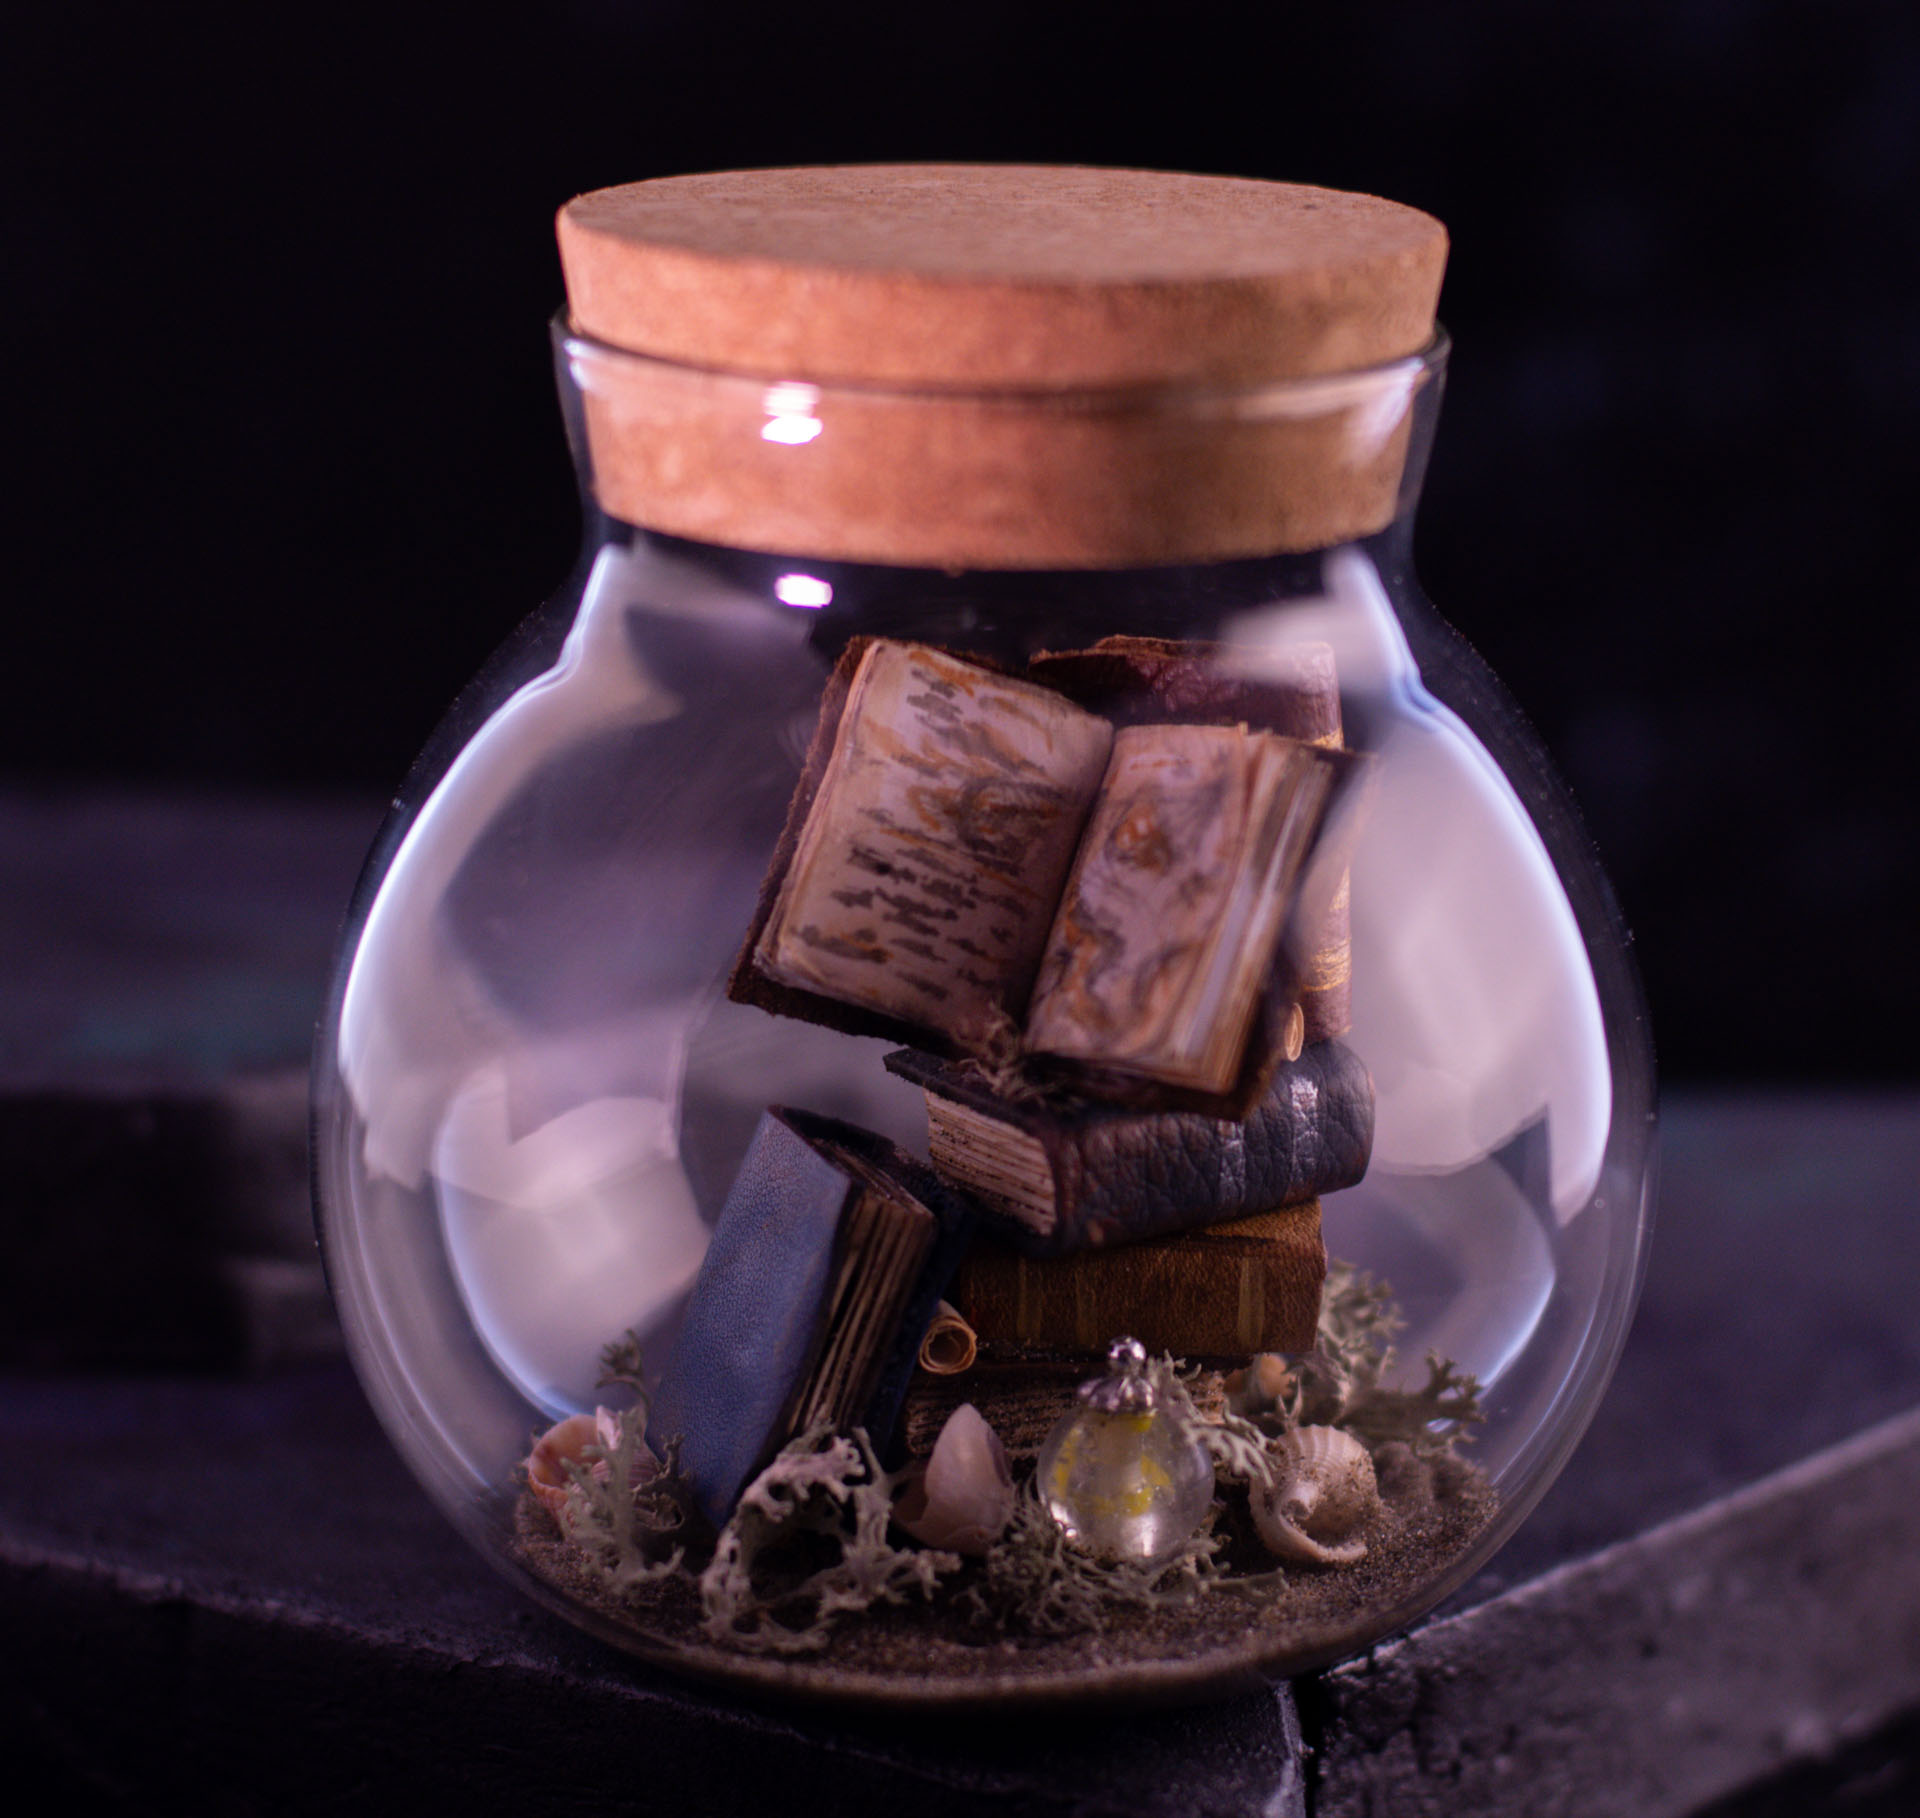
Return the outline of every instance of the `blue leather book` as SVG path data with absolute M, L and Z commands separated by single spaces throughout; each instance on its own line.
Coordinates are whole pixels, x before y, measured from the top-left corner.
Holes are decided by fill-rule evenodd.
M 786 1442 L 812 1426 L 863 1427 L 878 1450 L 887 1448 L 927 1324 L 971 1237 L 972 1205 L 889 1140 L 834 1119 L 782 1106 L 765 1112 L 723 1207 L 651 1409 L 646 1438 L 657 1454 L 677 1436 L 681 1462 L 703 1512 L 716 1528 L 724 1524 L 745 1487 Z

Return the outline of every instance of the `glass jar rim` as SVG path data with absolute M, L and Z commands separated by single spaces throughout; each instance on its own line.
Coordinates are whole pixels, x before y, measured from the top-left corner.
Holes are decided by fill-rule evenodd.
M 1438 322 L 1429 341 L 1415 352 L 1373 365 L 1295 377 L 1252 380 L 1176 380 L 1098 385 L 991 387 L 795 377 L 695 365 L 619 346 L 578 329 L 563 306 L 550 321 L 554 343 L 577 373 L 581 364 L 597 364 L 628 373 L 635 379 L 699 385 L 760 400 L 769 411 L 802 411 L 839 396 L 871 407 L 893 401 L 914 407 L 964 406 L 1037 415 L 1129 415 L 1248 421 L 1315 416 L 1361 407 L 1379 396 L 1410 393 L 1444 376 L 1451 349 L 1450 335 Z

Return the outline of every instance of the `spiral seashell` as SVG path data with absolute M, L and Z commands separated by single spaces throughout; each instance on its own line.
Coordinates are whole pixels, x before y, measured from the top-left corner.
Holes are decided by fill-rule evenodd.
M 1261 1539 L 1276 1557 L 1325 1565 L 1348 1565 L 1363 1559 L 1368 1547 L 1358 1535 L 1382 1507 L 1373 1466 L 1366 1448 L 1348 1432 L 1331 1426 L 1301 1427 L 1270 1444 L 1274 1473 L 1270 1485 L 1255 1487 L 1249 1501 Z
M 916 1467 L 894 1509 L 895 1523 L 927 1546 L 982 1557 L 1012 1517 L 1015 1500 L 1009 1465 L 1000 1439 L 974 1406 L 964 1402 L 951 1413 L 924 1467 Z
M 1284 1354 L 1264 1353 L 1253 1357 L 1246 1366 L 1226 1376 L 1224 1385 L 1230 1412 L 1255 1421 L 1273 1413 L 1296 1384 Z
M 586 1464 L 584 1453 L 590 1445 L 610 1454 L 620 1443 L 619 1417 L 603 1406 L 591 1415 L 582 1413 L 565 1418 L 540 1436 L 524 1464 L 529 1488 L 564 1526 L 567 1499 L 575 1481 L 568 1467 Z M 595 1480 L 605 1482 L 610 1470 L 603 1455 L 588 1467 Z M 640 1462 L 643 1476 L 653 1461 L 645 1454 Z

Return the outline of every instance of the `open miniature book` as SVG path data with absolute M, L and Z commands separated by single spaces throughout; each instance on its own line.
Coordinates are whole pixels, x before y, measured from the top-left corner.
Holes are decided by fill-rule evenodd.
M 1334 653 L 1329 644 L 1310 640 L 1253 653 L 1207 642 L 1121 634 L 1105 637 L 1085 649 L 1040 653 L 1027 664 L 1027 676 L 1121 726 L 1143 724 L 1244 725 L 1334 749 L 1344 748 L 1342 706 Z M 1306 1044 L 1340 1036 L 1351 1027 L 1349 911 L 1344 871 L 1334 872 L 1314 947 L 1296 953 L 1293 979 Z
M 788 828 L 729 990 L 740 1000 L 862 1033 L 888 1034 L 945 1054 L 981 1053 L 1011 1023 L 1026 1053 L 1063 1059 L 1097 1072 L 1215 1096 L 1235 1089 L 1302 876 L 1349 756 L 1246 725 L 1114 725 L 1054 691 L 923 645 L 876 639 L 851 645 L 834 678 Z

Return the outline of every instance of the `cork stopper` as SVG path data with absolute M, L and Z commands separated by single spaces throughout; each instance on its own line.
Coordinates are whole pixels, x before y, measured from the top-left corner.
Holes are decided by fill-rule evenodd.
M 562 208 L 557 225 L 574 329 L 602 347 L 575 345 L 597 495 L 615 517 L 703 540 L 798 554 L 948 566 L 1097 567 L 1208 559 L 1322 546 L 1381 528 L 1395 513 L 1414 373 L 1378 370 L 1416 355 L 1431 340 L 1447 236 L 1431 216 L 1378 198 L 1248 179 L 1120 170 L 944 164 L 724 172 L 633 184 L 583 195 Z

